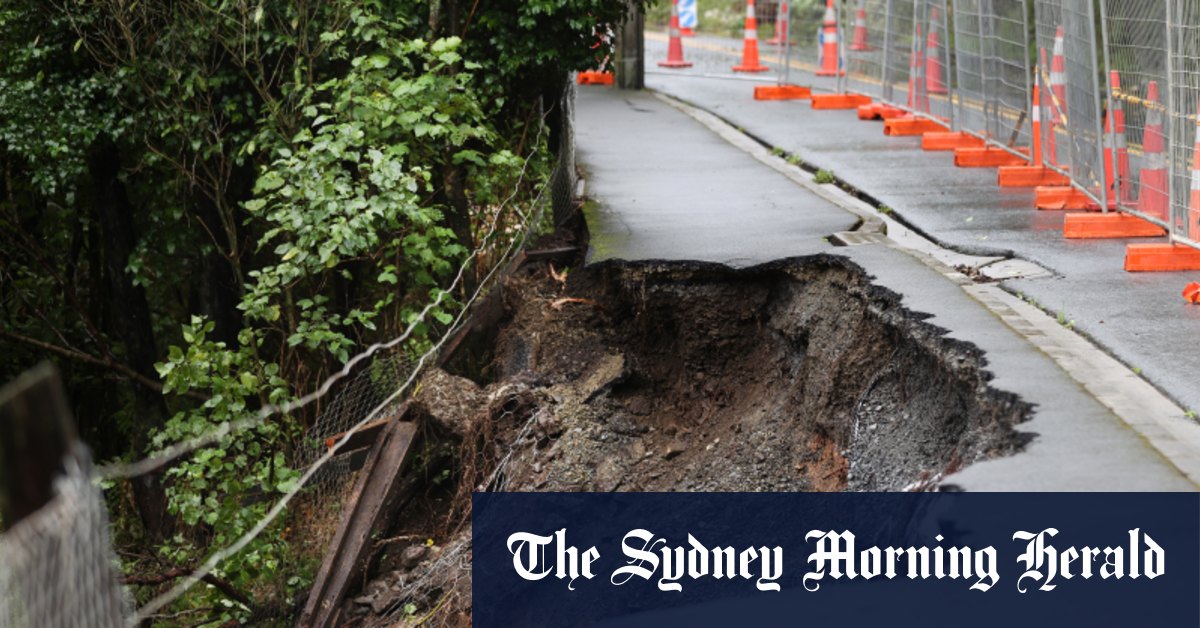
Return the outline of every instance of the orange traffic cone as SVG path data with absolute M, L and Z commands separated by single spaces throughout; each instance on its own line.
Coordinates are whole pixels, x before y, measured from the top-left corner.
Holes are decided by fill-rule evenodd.
M 907 104 L 910 109 L 916 111 L 927 111 L 924 95 L 925 86 L 923 77 L 925 65 L 923 50 L 919 47 L 915 47 L 910 57 L 910 71 L 908 83 L 908 95 Z M 921 41 L 921 27 L 916 25 L 916 40 Z
M 760 63 L 759 58 L 757 31 L 757 21 L 754 0 L 748 0 L 745 24 L 744 42 L 742 63 L 732 68 L 736 72 L 763 72 L 770 69 Z
M 1049 83 L 1054 102 L 1051 111 L 1051 124 L 1061 124 L 1066 111 L 1067 101 L 1067 92 L 1064 44 L 1064 27 L 1060 24 L 1057 28 L 1053 46 L 1053 52 Z
M 1031 108 L 1031 128 L 1033 161 L 1032 165 L 1036 167 L 1044 167 L 1043 154 L 1043 134 L 1041 112 L 1041 82 L 1037 72 L 1035 72 Z
M 780 4 L 778 14 L 775 21 L 775 28 L 773 37 L 764 42 L 771 45 L 781 45 L 787 41 L 790 26 L 789 22 L 790 16 L 787 0 L 783 0 Z
M 1159 104 L 1158 86 L 1156 81 L 1150 81 L 1147 86 L 1146 103 L 1147 110 L 1143 138 L 1143 149 L 1144 159 L 1139 175 L 1139 186 L 1138 209 L 1144 214 L 1166 221 L 1168 217 L 1169 204 L 1168 189 L 1168 176 L 1164 153 L 1165 145 L 1162 114 Z
M 1103 125 L 1103 131 L 1102 148 L 1105 182 L 1105 186 L 1109 200 L 1110 208 L 1114 206 L 1116 185 L 1114 177 L 1115 173 L 1114 163 L 1113 116 L 1110 112 L 1106 111 L 1102 113 Z
M 854 27 L 852 43 L 850 49 L 854 51 L 865 51 L 870 50 L 868 42 L 867 17 L 865 5 L 865 0 L 860 0 L 856 13 Z
M 925 77 L 927 94 L 946 94 L 947 90 L 944 80 L 944 69 L 941 52 L 940 33 L 941 28 L 939 11 L 934 7 L 931 11 L 927 40 L 925 47 Z
M 1125 130 L 1123 106 L 1119 98 L 1113 98 L 1113 111 L 1105 116 L 1103 145 L 1104 155 L 1105 181 L 1110 200 L 1110 206 L 1115 206 L 1119 188 L 1122 202 L 1128 201 L 1127 190 L 1130 182 L 1128 176 L 1129 158 L 1124 136 Z M 1110 73 L 1111 90 L 1120 93 L 1119 73 L 1113 69 Z
M 819 61 L 816 76 L 836 76 L 841 75 L 838 40 L 838 28 L 834 4 L 834 0 L 827 0 L 827 5 L 819 38 Z
M 1050 104 L 1049 108 L 1050 122 L 1048 133 L 1038 135 L 1044 139 L 1044 154 L 1048 163 L 1057 165 L 1056 143 L 1057 135 L 1055 122 L 1060 116 L 1060 106 L 1066 101 L 1059 101 L 1052 91 L 1048 94 L 1050 98 Z M 1045 86 L 1038 76 L 1037 89 L 1039 108 L 1038 116 L 1040 122 L 1041 94 Z M 1041 68 L 1046 68 L 1046 50 L 1040 48 Z
M 1111 89 L 1114 93 L 1113 106 L 1113 120 L 1117 158 L 1117 171 L 1116 176 L 1118 182 L 1120 201 L 1128 203 L 1133 201 L 1130 171 L 1130 162 L 1126 138 L 1126 121 L 1120 85 L 1119 71 L 1113 70 L 1110 74 Z
M 673 0 L 672 5 L 672 10 L 669 27 L 669 39 L 668 56 L 667 60 L 658 62 L 659 67 L 674 68 L 684 68 L 691 67 L 693 64 L 684 60 L 682 42 L 679 25 L 678 0 Z
M 1193 157 L 1193 165 L 1190 182 L 1190 191 L 1187 228 L 1186 232 L 1189 238 L 1193 240 L 1200 239 L 1200 117 L 1198 117 L 1194 136 Z M 1200 110 L 1197 115 L 1200 116 Z
M 1044 133 L 1042 98 L 1043 86 L 1040 72 L 1035 72 L 1030 111 L 1032 144 L 1032 163 L 1028 165 L 1020 165 L 1000 166 L 998 173 L 998 182 L 1001 187 L 1067 186 L 1071 183 L 1067 177 L 1045 166 L 1046 146 L 1053 153 L 1054 140 L 1053 135 L 1047 137 Z

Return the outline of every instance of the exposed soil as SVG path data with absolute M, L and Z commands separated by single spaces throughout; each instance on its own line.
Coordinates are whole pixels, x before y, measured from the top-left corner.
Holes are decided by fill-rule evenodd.
M 452 471 L 460 478 L 459 500 L 444 495 L 425 505 L 453 521 L 464 490 L 573 491 L 746 491 L 937 490 L 943 475 L 971 462 L 1014 452 L 1025 440 L 1012 426 L 1026 419 L 1031 408 L 1012 394 L 990 388 L 983 358 L 975 347 L 945 337 L 943 332 L 900 306 L 898 296 L 876 285 L 845 258 L 818 255 L 744 270 L 694 263 L 612 263 L 563 271 L 548 261 L 532 262 L 515 272 L 496 296 L 494 321 L 476 330 L 445 369 L 426 376 L 416 400 L 424 405 L 434 434 L 462 448 Z M 408 512 L 392 531 L 406 541 L 388 550 L 378 577 L 348 609 L 363 624 L 403 619 L 405 602 L 419 609 L 412 621 L 441 603 L 433 624 L 469 622 L 469 526 L 444 531 L 451 538 L 428 550 L 413 549 L 415 540 L 435 536 L 429 513 Z

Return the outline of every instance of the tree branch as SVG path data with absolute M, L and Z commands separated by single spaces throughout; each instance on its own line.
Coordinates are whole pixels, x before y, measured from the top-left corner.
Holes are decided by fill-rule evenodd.
M 143 375 L 128 365 L 109 358 L 101 358 L 77 350 L 72 348 L 59 346 L 6 330 L 0 329 L 0 336 L 35 347 L 78 362 L 115 370 L 134 381 L 161 393 L 163 389 L 162 383 Z M 197 391 L 189 390 L 182 395 L 201 401 L 208 401 L 208 397 Z
M 172 580 L 190 575 L 192 570 L 179 567 L 175 567 L 161 574 L 148 576 L 132 576 L 128 575 L 123 578 L 123 583 L 127 585 L 135 585 L 154 586 L 163 584 Z M 245 606 L 253 612 L 258 608 L 254 601 L 236 589 L 228 582 L 210 573 L 202 577 L 201 581 L 214 587 L 230 598 Z

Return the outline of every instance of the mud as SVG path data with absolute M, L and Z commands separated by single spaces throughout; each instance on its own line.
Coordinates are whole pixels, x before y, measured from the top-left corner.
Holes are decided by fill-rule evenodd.
M 460 449 L 451 469 L 459 485 L 457 498 L 444 491 L 431 503 L 450 522 L 471 490 L 564 491 L 838 491 L 946 490 L 942 476 L 972 462 L 1017 451 L 1028 438 L 1013 427 L 1028 418 L 1032 408 L 1011 394 L 989 387 L 985 359 L 974 346 L 948 338 L 923 315 L 903 309 L 899 296 L 879 286 L 845 258 L 822 255 L 741 270 L 696 263 L 611 263 L 568 270 L 545 260 L 524 265 L 495 294 L 487 324 L 478 326 L 446 366 L 425 376 L 414 401 L 423 407 L 430 434 Z M 462 519 L 447 540 L 428 551 L 428 556 L 457 555 L 456 562 L 413 559 L 423 551 L 402 543 L 388 549 L 376 572 L 381 574 L 352 605 L 366 626 L 408 604 L 427 609 L 453 592 L 443 624 L 469 617 L 469 528 Z M 400 521 L 391 532 L 403 540 L 435 537 L 427 513 Z
M 559 283 L 547 269 L 532 268 L 510 281 L 506 303 L 510 317 L 500 327 L 490 368 L 482 376 L 493 382 L 514 382 L 547 392 L 551 401 L 534 434 L 516 447 L 507 481 L 514 490 L 611 490 L 760 491 L 901 490 L 934 484 L 942 474 L 974 460 L 1014 452 L 1024 440 L 1013 428 L 1031 409 L 1011 395 L 988 387 L 982 356 L 971 346 L 948 339 L 920 315 L 902 309 L 896 294 L 872 285 L 862 271 L 841 257 L 820 256 L 738 271 L 719 266 L 694 264 L 610 264 L 574 271 Z

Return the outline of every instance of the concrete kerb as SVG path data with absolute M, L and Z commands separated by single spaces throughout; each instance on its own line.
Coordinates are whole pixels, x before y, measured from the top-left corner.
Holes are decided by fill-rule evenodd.
M 716 115 L 654 91 L 656 97 L 699 122 L 731 144 L 815 194 L 862 220 L 853 232 L 831 235 L 831 242 L 840 239 L 847 245 L 883 244 L 909 254 L 952 281 L 1009 327 L 1055 361 L 1066 373 L 1149 444 L 1191 482 L 1200 488 L 1200 423 L 1190 420 L 1184 410 L 1151 384 L 1079 334 L 1067 328 L 1045 312 L 995 284 L 978 284 L 956 267 L 969 266 L 995 279 L 1051 275 L 1047 270 L 1026 260 L 968 255 L 946 249 L 880 213 L 874 207 L 834 185 L 816 183 L 814 175 L 790 163 Z

